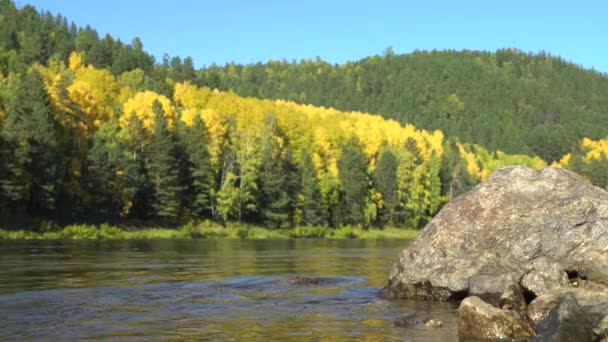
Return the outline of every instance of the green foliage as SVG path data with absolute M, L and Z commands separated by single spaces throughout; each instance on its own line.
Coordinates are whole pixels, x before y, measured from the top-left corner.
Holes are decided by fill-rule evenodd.
M 236 180 L 236 176 L 232 172 L 228 171 L 226 176 L 222 183 L 220 190 L 216 193 L 217 209 L 221 219 L 224 223 L 235 216 L 238 212 L 239 208 L 239 193 L 238 189 L 235 184 Z
M 209 141 L 207 135 L 207 129 L 203 120 L 198 115 L 191 126 L 184 125 L 180 125 L 182 132 L 181 139 L 185 148 L 188 171 L 188 179 L 193 186 L 185 186 L 188 192 L 188 203 L 194 217 L 201 217 L 208 216 L 212 207 L 211 196 L 211 192 L 214 187 L 214 182 L 211 163 L 207 147 Z
M 283 160 L 282 152 L 273 134 L 270 134 L 265 140 L 262 146 L 261 155 L 261 165 L 259 175 L 260 186 L 259 187 L 261 196 L 260 203 L 263 219 L 266 226 L 272 228 L 285 228 L 289 226 L 289 220 L 290 198 L 287 192 L 287 183 L 286 164 Z
M 302 218 L 303 225 L 316 226 L 324 225 L 326 223 L 322 203 L 322 196 L 316 176 L 313 162 L 310 154 L 307 149 L 303 153 L 301 171 L 301 180 L 302 198 L 301 202 Z
M 351 139 L 344 146 L 342 150 L 342 154 L 339 165 L 339 177 L 343 187 L 345 208 L 345 222 L 355 224 L 362 222 L 364 218 L 365 205 L 369 190 L 369 184 L 367 172 L 367 162 L 359 144 L 355 139 Z
M 370 225 L 423 227 L 447 200 L 483 181 L 499 166 L 523 164 L 538 168 L 558 159 L 573 146 L 577 146 L 561 166 L 575 170 L 600 187 L 608 186 L 606 146 L 594 152 L 587 149 L 603 143 L 586 141 L 584 149 L 576 145 L 584 135 L 597 139 L 608 135 L 608 77 L 545 54 L 528 54 L 510 49 L 493 52 L 437 51 L 397 55 L 389 48 L 383 55 L 335 66 L 322 61 L 278 62 L 243 66 L 232 63 L 195 70 L 192 59 L 166 56 L 156 65 L 137 37 L 128 45 L 107 35 L 102 38 L 92 27 L 78 28 L 63 18 L 26 6 L 18 9 L 11 0 L 0 1 L 0 217 L 8 222 L 26 216 L 34 222 L 120 222 L 159 219 L 166 225 L 202 220 L 242 224 L 237 230 L 209 223 L 187 225 L 175 230 L 124 231 L 114 227 L 69 226 L 60 231 L 51 224 L 31 228 L 46 236 L 77 238 L 204 237 L 250 238 L 288 236 L 365 236 Z M 391 119 L 429 129 L 441 129 L 450 139 L 445 144 L 443 132 L 425 131 L 368 114 L 241 97 L 233 94 L 284 99 L 351 110 L 375 112 Z M 244 224 L 263 224 L 273 231 Z M 301 225 L 311 228 L 287 229 Z
M 36 69 L 31 69 L 22 78 L 17 80 L 9 86 L 5 99 L 6 118 L 3 123 L 1 132 L 5 146 L 9 151 L 2 152 L 7 158 L 5 167 L 6 177 L 0 181 L 4 192 L 14 206 L 25 207 L 30 214 L 39 213 L 51 213 L 55 208 L 55 200 L 60 190 L 58 185 L 61 181 L 63 170 L 61 163 L 62 139 L 59 125 L 48 109 L 48 100 L 42 77 Z
M 329 228 L 319 226 L 315 227 L 297 227 L 288 231 L 286 235 L 290 238 L 325 238 L 330 232 Z
M 381 153 L 372 176 L 374 188 L 382 195 L 382 205 L 379 211 L 379 220 L 381 224 L 391 222 L 395 222 L 395 212 L 397 204 L 397 174 L 398 162 L 396 157 L 389 149 L 385 149 Z
M 234 91 L 240 95 L 276 99 L 285 99 L 344 110 L 355 110 L 380 114 L 385 117 L 426 129 L 440 129 L 449 137 L 458 137 L 462 142 L 479 144 L 490 150 L 501 150 L 507 153 L 536 154 L 550 163 L 569 151 L 570 147 L 585 136 L 596 139 L 608 136 L 608 98 L 604 95 L 608 89 L 608 76 L 595 71 L 583 69 L 579 66 L 543 52 L 535 54 L 511 49 L 503 49 L 493 52 L 471 51 L 417 51 L 411 54 L 374 56 L 341 65 L 334 65 L 318 59 L 287 63 L 273 61 L 249 65 L 230 64 L 223 66 L 212 65 L 200 71 L 203 85 Z
M 242 225 L 222 227 L 206 221 L 201 223 L 189 223 L 178 229 L 158 228 L 123 229 L 107 224 L 102 224 L 98 226 L 80 224 L 76 225 L 69 225 L 57 231 L 47 232 L 37 232 L 22 230 L 13 231 L 0 229 L 0 240 L 49 239 L 102 240 L 121 239 L 299 239 L 306 238 L 349 239 L 359 238 L 364 239 L 388 239 L 415 238 L 420 231 L 414 230 L 387 228 L 382 230 L 372 229 L 364 230 L 358 227 L 348 225 L 337 229 L 332 229 L 325 227 L 297 227 L 289 229 L 271 230 L 259 226 Z
M 147 149 L 147 156 L 148 162 L 146 166 L 147 176 L 151 183 L 154 199 L 152 206 L 155 210 L 154 214 L 158 217 L 171 221 L 176 219 L 180 212 L 180 193 L 182 190 L 178 175 L 178 163 L 176 153 L 176 147 L 173 134 L 169 131 L 162 107 L 157 100 L 152 107 L 155 115 L 155 126 L 153 138 Z

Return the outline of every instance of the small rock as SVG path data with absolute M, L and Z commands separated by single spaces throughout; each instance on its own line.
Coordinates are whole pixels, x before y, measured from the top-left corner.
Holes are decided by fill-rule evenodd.
M 432 328 L 441 327 L 443 326 L 443 324 L 442 322 L 438 320 L 430 319 L 424 325 L 428 327 L 434 327 Z
M 515 310 L 521 314 L 525 314 L 527 304 L 523 294 L 523 289 L 519 284 L 515 283 L 510 283 L 500 297 L 499 303 L 499 307 L 503 309 L 510 310 Z
M 485 302 L 480 297 L 472 296 L 463 300 L 458 310 L 459 318 L 459 335 L 463 338 L 494 339 L 517 339 L 531 336 L 534 333 L 532 327 L 526 317 L 521 315 L 513 310 L 505 310 L 497 308 Z
M 553 341 L 557 342 L 562 341 L 594 341 L 591 323 L 584 311 L 571 293 L 569 293 L 563 298 L 557 306 L 551 311 L 547 317 L 536 326 L 536 334 L 531 341 Z
M 283 281 L 284 282 L 290 285 L 299 285 L 306 286 L 321 285 L 329 282 L 329 280 L 321 277 L 300 276 L 296 276 L 294 277 L 288 278 Z
M 557 288 L 569 287 L 571 285 L 566 272 L 558 264 L 550 263 L 543 258 L 537 260 L 530 266 L 535 268 L 523 276 L 521 283 L 522 286 L 537 296 Z
M 517 283 L 511 274 L 494 275 L 488 275 L 485 274 L 481 275 L 474 275 L 469 280 L 469 296 L 478 296 L 483 300 L 495 306 L 499 306 L 500 298 L 510 285 Z
M 419 318 L 414 314 L 407 314 L 398 318 L 394 323 L 395 326 L 401 328 L 411 328 L 415 326 L 425 325 L 425 321 L 424 320 Z
M 608 315 L 606 315 L 601 321 L 596 324 L 593 330 L 594 334 L 601 340 L 599 341 L 608 341 Z

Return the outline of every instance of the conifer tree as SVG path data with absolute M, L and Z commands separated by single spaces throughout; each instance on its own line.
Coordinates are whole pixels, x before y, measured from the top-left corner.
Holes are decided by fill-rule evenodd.
M 209 153 L 207 148 L 208 140 L 206 125 L 199 115 L 196 115 L 191 126 L 183 126 L 182 131 L 182 138 L 187 160 L 190 181 L 192 182 L 191 188 L 190 186 L 188 199 L 190 208 L 195 217 L 202 217 L 209 214 L 212 206 L 211 199 L 211 192 L 213 188 L 214 179 L 210 161 Z
M 172 221 L 176 219 L 180 212 L 180 193 L 182 189 L 180 185 L 178 174 L 178 163 L 176 157 L 176 150 L 175 141 L 173 133 L 169 131 L 166 119 L 160 102 L 155 101 L 153 105 L 154 119 L 154 135 L 151 142 L 147 148 L 147 154 L 148 162 L 146 166 L 147 175 L 152 188 L 153 198 L 152 206 L 156 216 L 168 221 Z
M 356 139 L 352 138 L 346 143 L 342 149 L 342 155 L 339 162 L 339 177 L 343 187 L 345 210 L 344 216 L 346 223 L 357 224 L 363 222 L 363 212 L 369 189 L 367 170 L 367 162 L 362 150 Z
M 379 212 L 379 220 L 381 224 L 392 222 L 394 218 L 395 207 L 397 203 L 397 170 L 398 164 L 397 159 L 393 153 L 389 149 L 385 149 L 380 155 L 372 177 L 373 181 L 374 187 L 382 196 L 382 207 Z
M 35 69 L 30 69 L 22 78 L 15 83 L 6 99 L 5 107 L 7 111 L 2 128 L 2 136 L 12 151 L 5 162 L 7 170 L 7 178 L 2 179 L 1 184 L 5 195 L 15 203 L 20 203 L 29 209 L 30 214 L 41 215 L 50 215 L 55 208 L 57 196 L 61 190 L 63 171 L 61 155 L 63 145 L 60 133 L 60 126 L 48 109 L 48 99 L 40 73 Z
M 301 171 L 301 184 L 303 200 L 302 207 L 302 220 L 305 225 L 316 226 L 325 224 L 322 203 L 322 196 L 317 179 L 316 178 L 314 164 L 310 154 L 306 149 L 303 153 Z
M 259 178 L 261 198 L 260 201 L 262 217 L 266 226 L 270 228 L 285 228 L 289 226 L 289 215 L 290 197 L 287 193 L 287 184 L 285 164 L 281 155 L 281 150 L 274 136 L 271 133 L 265 140 L 262 146 L 261 155 L 261 166 Z

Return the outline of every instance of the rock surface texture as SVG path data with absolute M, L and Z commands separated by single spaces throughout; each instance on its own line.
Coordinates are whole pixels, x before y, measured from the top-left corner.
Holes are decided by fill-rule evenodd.
M 525 306 L 537 296 L 559 296 L 552 303 L 560 303 L 563 299 L 565 290 L 575 290 L 584 285 L 587 292 L 603 292 L 608 284 L 608 192 L 586 183 L 581 177 L 567 170 L 548 167 L 538 171 L 522 166 L 499 168 L 481 185 L 454 199 L 443 208 L 416 239 L 402 251 L 389 276 L 389 284 L 382 290 L 385 296 L 401 298 L 421 298 L 435 300 L 461 300 L 472 294 L 499 309 L 512 311 L 527 320 Z M 573 294 L 585 312 L 591 309 L 582 299 Z M 597 324 L 604 324 L 599 312 L 590 320 Z M 541 324 L 539 320 L 531 319 L 532 324 Z M 549 317 L 549 312 L 543 312 L 544 318 Z M 593 331 L 605 331 L 600 326 Z

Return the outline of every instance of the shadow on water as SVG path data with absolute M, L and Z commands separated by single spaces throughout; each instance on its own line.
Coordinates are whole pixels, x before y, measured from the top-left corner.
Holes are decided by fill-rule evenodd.
M 388 301 L 377 297 L 378 290 L 385 283 L 388 270 L 400 250 L 406 245 L 407 241 L 354 240 L 342 241 L 312 240 L 278 241 L 219 240 L 213 241 L 167 241 L 23 242 L 0 245 L 0 309 L 0 329 L 5 340 L 44 339 L 75 340 L 86 339 L 157 340 L 175 339 L 248 340 L 347 340 L 351 339 L 433 341 L 456 340 L 456 309 L 453 304 L 418 301 Z M 442 320 L 443 328 L 428 328 L 419 323 L 429 319 Z

